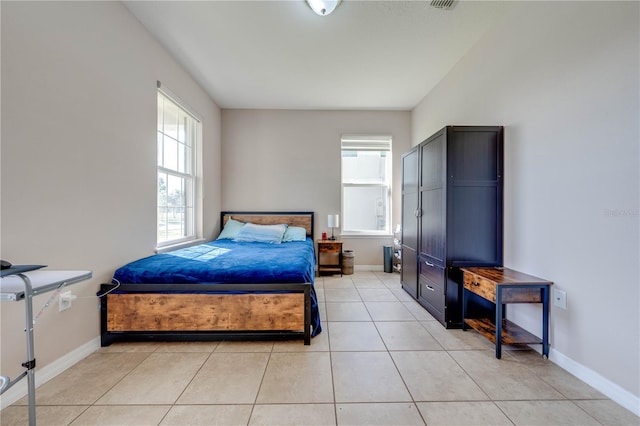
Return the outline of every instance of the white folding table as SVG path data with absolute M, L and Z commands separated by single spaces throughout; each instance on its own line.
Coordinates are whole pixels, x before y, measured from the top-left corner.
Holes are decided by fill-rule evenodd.
M 21 364 L 26 370 L 13 380 L 0 375 L 0 395 L 6 391 L 23 378 L 27 376 L 28 396 L 29 426 L 35 426 L 36 422 L 35 403 L 35 368 L 36 364 L 34 350 L 33 328 L 34 324 L 32 300 L 34 296 L 51 291 L 92 278 L 92 271 L 72 271 L 40 270 L 46 266 L 40 265 L 15 265 L 10 268 L 0 271 L 0 302 L 16 302 L 25 299 L 25 309 L 27 361 Z

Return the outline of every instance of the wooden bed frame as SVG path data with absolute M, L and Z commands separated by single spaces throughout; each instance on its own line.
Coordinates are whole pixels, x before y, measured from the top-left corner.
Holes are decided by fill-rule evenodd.
M 304 338 L 304 345 L 309 345 L 311 336 L 311 283 L 265 284 L 102 284 L 100 291 L 101 301 L 101 346 L 107 346 L 116 341 L 189 341 L 283 339 Z M 313 237 L 314 212 L 221 212 L 221 230 L 230 217 L 238 221 L 259 224 L 286 224 L 305 228 L 308 236 Z M 208 291 L 226 291 L 230 290 L 256 292 L 241 294 L 202 294 Z M 266 291 L 277 291 L 277 293 L 263 293 Z M 117 288 L 118 293 L 112 292 Z

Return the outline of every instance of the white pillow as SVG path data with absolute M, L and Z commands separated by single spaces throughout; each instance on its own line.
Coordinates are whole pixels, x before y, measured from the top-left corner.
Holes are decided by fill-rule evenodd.
M 246 223 L 238 233 L 234 239 L 234 241 L 241 242 L 260 242 L 276 244 L 281 244 L 287 225 L 283 224 L 275 225 L 259 225 L 250 223 Z
M 240 230 L 244 227 L 245 223 L 237 221 L 231 218 L 229 218 L 224 226 L 223 230 L 220 234 L 217 239 L 219 240 L 226 239 L 234 239 L 237 235 Z
M 288 226 L 281 242 L 303 241 L 307 240 L 306 239 L 306 229 L 301 227 Z

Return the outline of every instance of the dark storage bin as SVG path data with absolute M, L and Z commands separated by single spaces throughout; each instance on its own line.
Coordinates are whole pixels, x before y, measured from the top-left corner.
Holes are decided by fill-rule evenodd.
M 385 245 L 383 248 L 384 262 L 384 272 L 388 273 L 392 273 L 393 271 L 392 261 L 393 257 L 393 246 L 389 245 Z

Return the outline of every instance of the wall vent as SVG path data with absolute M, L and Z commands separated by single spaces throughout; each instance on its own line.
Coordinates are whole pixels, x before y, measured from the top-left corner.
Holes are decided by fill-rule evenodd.
M 443 9 L 449 9 L 453 6 L 454 0 L 432 0 L 430 4 L 433 7 Z

